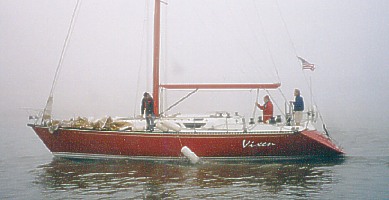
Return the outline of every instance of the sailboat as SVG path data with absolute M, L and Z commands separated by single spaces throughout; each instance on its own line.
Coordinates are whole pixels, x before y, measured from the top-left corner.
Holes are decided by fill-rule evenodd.
M 295 124 L 290 106 L 288 111 L 282 116 L 273 117 L 268 121 L 248 119 L 238 113 L 220 112 L 201 115 L 166 115 L 160 111 L 160 90 L 225 90 L 229 89 L 238 90 L 275 90 L 281 88 L 281 83 L 261 83 L 195 84 L 166 84 L 160 83 L 159 65 L 160 59 L 160 0 L 155 0 L 154 18 L 153 90 L 155 121 L 155 129 L 151 131 L 145 129 L 146 123 L 144 118 L 136 117 L 131 118 L 125 117 L 107 118 L 92 122 L 85 118 L 79 118 L 68 120 L 60 120 L 52 119 L 51 112 L 53 100 L 52 93 L 49 97 L 45 109 L 28 124 L 54 156 L 70 158 L 97 159 L 105 159 L 110 158 L 144 160 L 174 160 L 186 158 L 195 163 L 199 160 L 251 160 L 274 159 L 316 158 L 340 156 L 344 154 L 343 149 L 337 146 L 326 130 L 322 131 L 317 130 L 314 125 L 318 113 L 310 111 L 304 113 L 304 119 L 301 124 Z

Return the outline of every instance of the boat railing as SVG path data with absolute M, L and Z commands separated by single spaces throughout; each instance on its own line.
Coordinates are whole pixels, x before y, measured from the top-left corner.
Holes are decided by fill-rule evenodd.
M 318 116 L 318 112 L 316 108 L 317 107 L 311 106 L 308 110 L 303 112 L 303 118 L 301 122 L 303 124 L 307 124 L 307 122 L 309 122 L 316 123 Z M 295 121 L 293 112 L 293 102 L 289 102 L 289 105 L 286 101 L 285 103 L 285 113 L 286 123 L 288 126 L 292 126 L 295 125 Z
M 232 132 L 251 132 L 271 130 L 272 131 L 290 130 L 294 125 L 293 117 L 290 125 L 288 124 L 288 120 L 282 121 L 280 116 L 275 117 L 269 124 L 259 120 L 252 123 L 251 118 L 249 122 L 247 122 L 245 117 L 240 115 L 236 112 L 232 115 L 227 112 L 215 112 L 217 113 L 199 116 L 179 116 L 164 118 L 157 118 L 155 124 L 165 121 L 169 122 L 165 128 L 161 129 L 157 126 L 156 128 L 163 132 L 199 132 L 208 131 L 217 132 L 219 131 L 227 133 Z M 38 114 L 29 118 L 30 122 L 29 124 L 48 127 L 54 131 L 60 128 L 67 128 L 85 130 L 110 131 L 123 131 L 130 132 L 145 131 L 146 122 L 144 118 L 125 118 L 115 117 L 117 118 L 106 117 L 96 120 L 83 117 L 72 118 L 68 120 L 53 120 L 55 119 L 42 120 L 42 110 Z M 315 113 L 311 111 L 304 112 L 304 119 L 302 123 L 303 127 L 308 128 L 309 124 L 315 120 Z M 301 131 L 304 128 L 300 128 Z

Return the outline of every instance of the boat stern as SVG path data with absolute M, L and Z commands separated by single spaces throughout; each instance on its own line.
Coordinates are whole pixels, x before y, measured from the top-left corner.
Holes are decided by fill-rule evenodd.
M 333 140 L 329 137 L 323 134 L 316 130 L 305 130 L 300 133 L 309 141 L 307 147 L 309 150 L 314 151 L 315 154 L 325 156 L 341 156 L 345 154 L 344 150 L 342 148 L 335 144 Z

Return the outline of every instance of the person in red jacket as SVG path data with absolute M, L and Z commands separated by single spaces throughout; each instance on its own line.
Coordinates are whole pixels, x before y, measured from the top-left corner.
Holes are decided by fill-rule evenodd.
M 264 123 L 268 123 L 268 122 L 273 116 L 273 105 L 271 101 L 270 102 L 270 98 L 267 94 L 264 98 L 264 105 L 261 106 L 257 101 L 256 103 L 257 107 L 261 109 L 262 111 L 263 109 L 263 121 Z

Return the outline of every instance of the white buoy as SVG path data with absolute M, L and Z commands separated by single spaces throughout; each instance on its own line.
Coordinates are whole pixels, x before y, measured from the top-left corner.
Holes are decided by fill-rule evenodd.
M 186 146 L 184 146 L 183 148 L 182 146 L 181 153 L 183 153 L 183 155 L 189 159 L 192 164 L 196 164 L 200 159 L 197 155 Z

